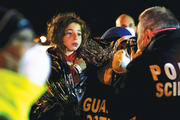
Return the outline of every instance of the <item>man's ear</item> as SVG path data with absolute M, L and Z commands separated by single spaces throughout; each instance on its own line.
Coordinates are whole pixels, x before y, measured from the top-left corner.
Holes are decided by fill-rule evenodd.
M 150 42 L 153 36 L 152 31 L 149 29 L 148 28 L 145 32 L 146 38 L 148 42 Z
M 152 35 L 152 31 L 150 29 L 146 29 L 144 33 L 144 38 L 143 43 L 146 47 L 151 41 L 153 36 Z

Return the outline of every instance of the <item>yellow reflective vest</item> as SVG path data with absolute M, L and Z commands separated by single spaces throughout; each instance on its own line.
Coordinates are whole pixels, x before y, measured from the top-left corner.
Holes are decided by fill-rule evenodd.
M 0 69 L 0 116 L 5 118 L 9 120 L 29 120 L 29 113 L 32 105 L 47 89 L 46 85 L 44 85 L 40 86 L 33 83 L 25 77 L 15 72 L 5 69 Z

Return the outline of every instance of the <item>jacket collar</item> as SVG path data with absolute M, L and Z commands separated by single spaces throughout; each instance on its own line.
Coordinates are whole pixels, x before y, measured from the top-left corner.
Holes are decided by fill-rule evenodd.
M 51 47 L 47 49 L 47 52 L 49 56 L 50 54 L 51 58 L 58 59 L 59 59 L 59 58 L 56 51 L 57 51 L 57 49 L 53 47 Z
M 150 51 L 154 49 L 166 49 L 166 47 L 173 43 L 177 41 L 176 37 L 177 38 L 180 38 L 180 29 L 175 29 L 177 30 L 167 30 L 158 32 L 155 36 L 155 37 L 152 38 L 152 40 L 145 50 L 146 51 Z

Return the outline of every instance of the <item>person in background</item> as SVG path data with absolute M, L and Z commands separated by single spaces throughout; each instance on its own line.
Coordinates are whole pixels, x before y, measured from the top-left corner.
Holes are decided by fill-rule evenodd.
M 4 7 L 0 7 L 0 120 L 29 120 L 29 114 L 31 107 L 34 103 L 47 89 L 45 83 L 49 75 L 50 71 L 50 59 L 43 48 L 39 45 L 33 43 L 33 41 L 35 34 L 33 29 L 30 23 L 21 13 L 14 9 L 8 9 Z
M 111 58 L 109 58 L 108 62 L 105 62 L 104 65 L 99 68 L 97 73 L 99 80 L 105 84 L 112 85 L 115 80 L 117 76 L 116 77 L 115 73 L 120 73 L 120 71 L 125 72 L 125 68 L 130 61 L 131 60 L 130 55 L 127 51 L 127 40 L 132 37 L 133 37 L 130 32 L 126 28 L 120 27 L 111 27 L 102 35 L 101 40 L 102 41 L 110 44 L 106 44 L 109 46 L 114 46 L 113 51 L 114 49 L 114 53 Z M 122 58 L 118 57 L 118 60 L 117 61 L 116 56 L 122 56 L 120 57 Z M 120 64 L 117 64 L 117 62 L 120 62 Z M 117 70 L 118 68 L 119 70 L 119 71 Z M 120 51 L 122 52 L 119 52 Z
M 112 27 L 105 32 L 101 38 L 102 39 L 91 39 L 87 41 L 86 45 L 82 49 L 81 54 L 86 61 L 87 65 L 88 76 L 87 83 L 87 88 L 83 97 L 81 101 L 80 106 L 84 113 L 87 120 L 92 119 L 112 119 L 112 102 L 114 102 L 114 98 L 118 94 L 114 94 L 114 86 L 115 82 L 118 82 L 114 79 L 120 79 L 119 77 L 123 77 L 122 76 L 126 70 L 126 66 L 130 60 L 130 56 L 127 52 L 127 44 L 126 44 L 129 38 L 133 37 L 129 30 L 123 27 Z M 119 51 L 117 57 L 114 58 L 114 54 L 118 51 Z M 113 73 L 118 72 L 118 77 L 115 74 Z M 115 61 L 113 62 L 113 67 L 112 65 L 112 61 Z M 115 91 L 117 91 L 118 88 L 116 88 Z M 120 72 L 121 74 L 120 76 L 119 74 Z
M 180 98 L 179 93 L 180 69 L 180 54 L 179 56 L 180 48 L 180 23 L 171 11 L 165 7 L 158 6 L 154 6 L 146 9 L 139 15 L 139 20 L 137 28 L 137 44 L 139 56 L 129 63 L 127 67 L 127 72 L 125 78 L 125 87 L 120 90 L 119 97 L 120 97 L 114 106 L 119 109 L 119 110 L 114 118 L 118 118 L 119 114 L 124 112 L 127 120 L 131 116 L 135 115 L 138 120 L 160 120 L 175 120 L 179 119 L 179 112 Z
M 135 36 L 136 32 L 136 27 L 135 22 L 133 18 L 127 14 L 122 14 L 118 17 L 117 18 L 115 22 L 115 26 L 118 27 L 123 27 L 127 29 L 131 32 L 132 36 Z
M 90 33 L 89 29 L 87 27 L 85 22 L 78 16 L 75 13 L 71 12 L 69 13 L 60 13 L 53 17 L 51 21 L 48 23 L 47 30 L 47 38 L 50 42 L 51 47 L 46 50 L 50 56 L 52 60 L 52 65 L 51 67 L 52 71 L 47 83 L 48 87 L 48 92 L 39 99 L 39 101 L 34 108 L 31 115 L 35 120 L 63 120 L 76 120 L 83 119 L 80 113 L 81 111 L 78 105 L 82 98 L 84 94 L 86 87 L 86 82 L 87 76 L 85 72 L 86 64 L 81 55 L 80 52 L 82 48 L 85 44 L 89 37 Z
M 136 37 L 136 28 L 135 21 L 130 15 L 126 14 L 122 14 L 118 17 L 117 18 L 115 23 L 116 25 L 116 27 L 123 27 L 127 29 L 131 32 L 132 36 Z M 136 54 L 137 48 L 136 42 L 138 42 L 134 39 L 133 41 L 129 41 L 131 46 L 135 46 L 130 48 L 131 50 L 131 58 L 133 59 L 139 54 Z
M 103 34 L 103 35 L 101 40 L 94 41 L 93 39 L 89 40 L 86 45 L 86 47 L 82 49 L 82 55 L 84 55 L 86 59 L 84 60 L 88 61 L 87 64 L 88 75 L 87 84 L 87 88 L 83 97 L 81 101 L 81 107 L 85 115 L 85 120 L 98 119 L 112 119 L 112 104 L 114 96 L 114 90 L 113 85 L 114 81 L 111 79 L 115 79 L 111 76 L 113 76 L 112 63 L 113 56 L 116 52 L 122 41 L 120 40 L 124 40 L 126 41 L 131 35 L 131 34 L 126 28 L 118 27 L 113 27 L 109 29 Z M 118 67 L 122 67 L 120 64 Z M 126 36 L 128 38 L 125 40 Z M 125 58 L 126 56 L 128 60 L 128 58 L 126 55 Z

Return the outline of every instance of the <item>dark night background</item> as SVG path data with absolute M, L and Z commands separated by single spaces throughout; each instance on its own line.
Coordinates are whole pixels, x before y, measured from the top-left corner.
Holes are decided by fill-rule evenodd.
M 176 0 L 177 1 L 169 0 L 143 0 L 145 1 L 139 0 L 0 0 L 0 5 L 9 8 L 13 8 L 17 9 L 25 15 L 32 23 L 37 34 L 38 35 L 45 34 L 46 32 L 46 25 L 47 23 L 53 16 L 54 15 L 59 12 L 74 12 L 80 16 L 83 20 L 85 20 L 89 27 L 90 27 L 91 31 L 93 37 L 97 36 L 101 36 L 105 31 L 111 27 L 115 26 L 115 21 L 118 16 L 123 13 L 129 14 L 131 16 L 135 19 L 136 25 L 138 21 L 138 15 L 146 8 L 158 5 L 167 7 L 168 8 L 174 13 L 176 17 L 180 20 L 180 15 L 179 13 L 180 9 L 179 2 Z

